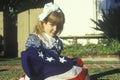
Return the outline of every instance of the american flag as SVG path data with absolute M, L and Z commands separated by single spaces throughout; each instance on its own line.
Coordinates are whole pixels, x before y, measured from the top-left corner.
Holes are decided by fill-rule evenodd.
M 58 55 L 59 54 L 55 54 L 54 50 L 49 50 L 44 48 L 44 50 L 40 51 L 33 47 L 29 47 L 29 48 L 22 52 L 21 56 L 22 62 L 22 66 L 24 71 L 26 75 L 22 76 L 19 80 L 85 80 L 87 73 L 87 69 L 83 68 L 83 63 L 81 59 L 79 58 L 70 58 Z

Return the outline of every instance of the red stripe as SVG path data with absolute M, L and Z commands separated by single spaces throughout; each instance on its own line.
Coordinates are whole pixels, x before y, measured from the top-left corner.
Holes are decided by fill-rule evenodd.
M 82 67 L 83 65 L 83 61 L 79 58 L 77 58 L 77 64 Z
M 24 74 L 20 77 L 25 78 L 26 75 Z
M 86 68 L 83 68 L 81 72 L 74 78 L 68 80 L 85 80 L 87 73 L 88 72 Z
M 22 74 L 22 77 L 21 75 L 20 79 L 23 78 L 25 79 L 26 74 Z M 19 80 L 17 77 L 16 80 Z
M 16 80 L 19 80 L 17 77 Z

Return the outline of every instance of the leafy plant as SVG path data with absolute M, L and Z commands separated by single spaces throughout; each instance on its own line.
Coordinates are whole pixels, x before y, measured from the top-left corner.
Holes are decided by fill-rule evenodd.
M 65 44 L 62 52 L 62 55 L 70 57 L 83 57 L 88 55 L 92 55 L 90 56 L 95 55 L 118 55 L 120 52 L 120 42 L 116 40 L 111 40 L 111 41 L 110 43 L 108 39 L 106 39 L 102 40 L 104 39 L 100 40 L 98 44 L 94 44 L 90 43 L 85 45 L 78 44 L 66 45 Z
M 98 19 L 100 20 L 96 21 L 92 19 L 91 19 L 97 26 L 97 27 L 93 29 L 97 30 L 102 31 L 106 37 L 110 40 L 112 39 L 116 39 L 116 40 L 120 41 L 120 7 L 115 7 L 117 8 L 110 8 L 106 14 L 104 10 L 102 10 L 102 15 L 103 13 L 102 18 L 102 20 Z

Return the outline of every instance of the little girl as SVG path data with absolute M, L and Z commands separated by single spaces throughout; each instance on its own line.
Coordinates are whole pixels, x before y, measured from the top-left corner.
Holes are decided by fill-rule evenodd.
M 25 73 L 19 80 L 90 80 L 87 71 L 87 69 L 83 68 L 83 63 L 81 59 L 79 58 L 70 58 L 62 56 L 60 54 L 63 47 L 61 40 L 59 39 L 57 35 L 61 33 L 63 29 L 63 26 L 65 22 L 65 19 L 64 14 L 60 8 L 55 4 L 51 3 L 46 3 L 48 4 L 45 4 L 43 11 L 38 17 L 39 21 L 35 28 L 34 33 L 29 35 L 28 39 L 26 43 L 26 50 L 22 52 L 21 56 L 22 62 L 22 66 Z

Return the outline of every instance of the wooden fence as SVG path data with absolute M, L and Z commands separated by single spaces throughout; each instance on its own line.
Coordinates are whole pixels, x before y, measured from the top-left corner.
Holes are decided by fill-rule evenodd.
M 3 54 L 3 12 L 0 12 L 0 56 L 4 55 Z
M 36 9 L 32 9 L 19 13 L 17 19 L 18 19 L 17 26 L 18 24 L 17 32 L 17 36 L 18 42 L 17 40 L 18 44 L 18 57 L 21 57 L 21 51 L 25 50 L 25 43 L 27 39 L 29 34 L 33 32 L 34 27 L 36 24 L 38 15 L 42 12 L 42 8 L 38 8 Z
M 79 43 L 78 42 L 78 39 L 86 39 L 86 40 L 90 39 L 88 40 L 93 39 L 97 39 L 98 40 L 102 38 L 102 39 L 105 38 L 106 38 L 106 37 L 100 34 L 96 34 L 92 35 L 87 35 L 75 36 L 60 36 L 60 38 L 64 40 L 71 39 L 73 40 L 71 41 L 75 44 Z
M 0 35 L 3 36 L 3 12 L 0 12 Z

